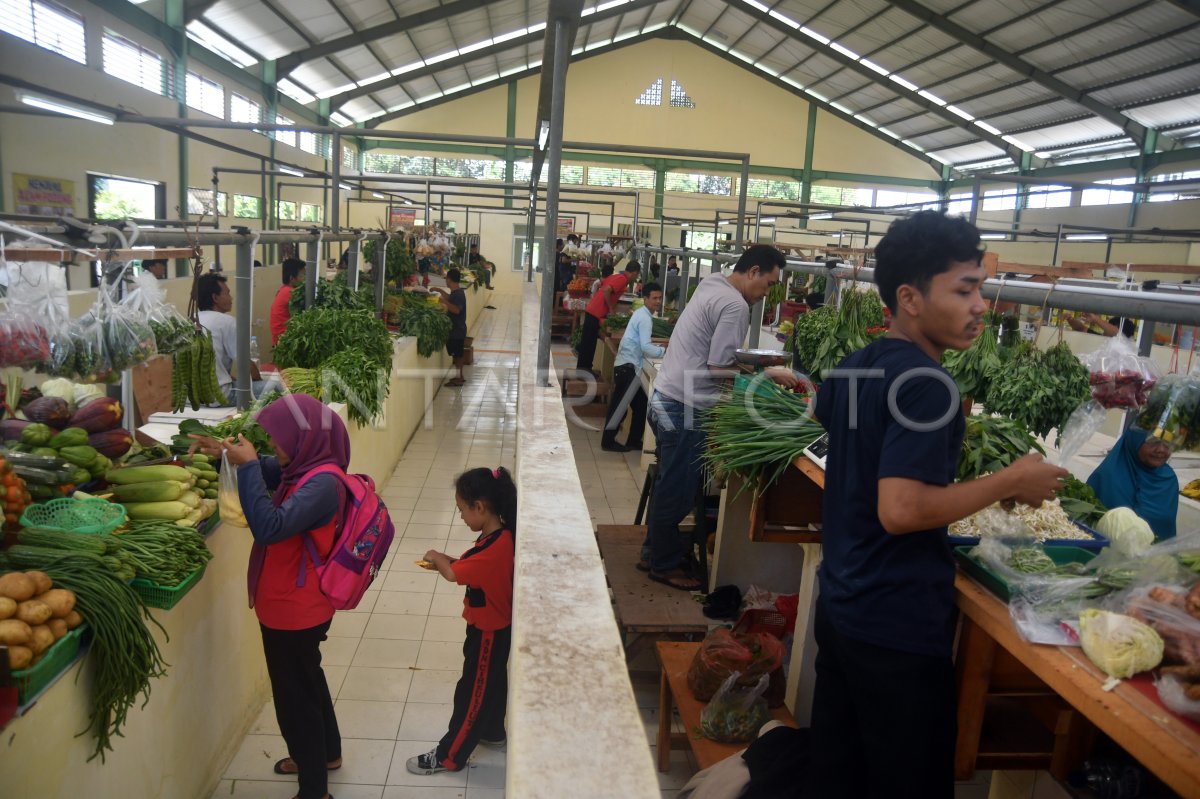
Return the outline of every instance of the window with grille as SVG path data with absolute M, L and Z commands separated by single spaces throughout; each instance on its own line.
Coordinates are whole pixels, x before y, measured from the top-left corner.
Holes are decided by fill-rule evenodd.
M 1058 185 L 1045 185 L 1043 186 L 1029 186 L 1026 201 L 1026 207 L 1032 209 L 1058 208 L 1071 206 L 1072 189 L 1068 186 Z
M 947 210 L 947 214 L 952 215 L 966 215 L 970 213 L 973 205 L 973 195 L 970 191 L 950 194 Z
M 277 203 L 277 216 L 278 220 L 293 221 L 297 219 L 297 203 L 290 201 L 285 201 L 279 200 Z
M 413 157 L 387 153 L 366 152 L 363 156 L 363 172 L 431 176 L 435 174 L 435 158 L 423 156 Z
M 810 199 L 813 203 L 829 205 L 868 206 L 872 204 L 875 194 L 874 190 L 866 188 L 813 185 L 811 192 Z
M 235 194 L 233 200 L 233 216 L 237 218 L 250 218 L 257 219 L 262 217 L 262 202 L 261 198 L 256 196 Z
M 584 180 L 584 167 L 575 165 L 560 165 L 560 182 L 568 184 L 583 184 Z
M 910 192 L 881 189 L 875 192 L 874 204 L 878 207 L 900 206 L 911 207 L 915 210 L 928 207 L 933 208 L 938 207 L 938 196 L 932 193 L 922 192 Z M 839 204 L 850 205 L 860 204 L 852 200 L 848 202 L 844 200 Z
M 275 131 L 274 134 L 276 141 L 287 144 L 293 147 L 297 147 L 297 136 L 296 131 Z M 288 125 L 294 125 L 294 120 L 281 115 L 276 115 L 275 124 Z
M 82 64 L 86 63 L 86 39 L 83 16 L 76 12 L 47 0 L 0 0 L 0 30 L 13 35 Z
M 128 82 L 160 95 L 165 95 L 166 91 L 164 59 L 153 51 L 106 29 L 102 39 L 103 69 L 106 74 Z
M 328 144 L 323 141 L 323 137 L 317 134 L 306 131 L 301 131 L 298 137 L 299 149 L 314 155 L 327 158 L 329 149 Z
M 650 170 L 636 170 L 602 167 L 588 167 L 587 172 L 587 184 L 594 186 L 654 189 L 654 172 Z
M 778 199 L 792 201 L 799 201 L 801 185 L 798 181 L 782 179 L 762 179 L 750 178 L 747 183 L 747 197 L 762 199 Z
M 677 81 L 672 78 L 670 90 L 670 98 L 669 103 L 671 107 L 684 108 L 695 108 L 696 105 L 694 101 Z
M 186 104 L 193 109 L 224 119 L 224 90 L 221 85 L 189 70 L 186 76 Z
M 262 121 L 262 110 L 260 104 L 236 93 L 230 93 L 230 121 L 242 123 L 258 123 Z
M 733 179 L 729 177 L 696 173 L 687 173 L 667 172 L 665 175 L 664 188 L 668 191 L 710 194 L 728 196 L 732 193 Z
M 1012 210 L 1016 208 L 1017 191 L 1016 187 L 985 191 L 983 196 L 982 205 L 982 211 L 988 211 Z
M 641 93 L 635 100 L 635 104 L 655 106 L 662 104 L 663 83 L 663 79 L 659 78 Z
M 213 207 L 213 194 L 211 189 L 193 187 L 189 187 L 187 199 L 188 215 L 203 215 L 211 217 L 215 215 Z M 217 192 L 216 214 L 226 216 L 228 195 L 224 192 Z
M 351 170 L 357 170 L 356 154 L 353 148 L 342 145 L 342 162 L 343 168 Z
M 323 206 L 315 204 L 300 203 L 300 220 L 308 222 L 321 223 L 323 220 Z

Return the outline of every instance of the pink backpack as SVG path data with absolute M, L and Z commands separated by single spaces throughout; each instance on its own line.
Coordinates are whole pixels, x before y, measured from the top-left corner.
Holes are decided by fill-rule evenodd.
M 305 550 L 316 571 L 321 589 L 336 610 L 354 609 L 382 567 L 395 533 L 387 508 L 376 492 L 373 480 L 367 475 L 347 474 L 334 465 L 323 465 L 312 470 L 301 480 L 300 485 L 320 474 L 329 474 L 337 478 L 345 490 L 346 500 L 339 511 L 334 546 L 327 560 L 322 559 L 310 534 L 304 533 Z M 306 569 L 302 559 L 297 585 L 304 586 Z

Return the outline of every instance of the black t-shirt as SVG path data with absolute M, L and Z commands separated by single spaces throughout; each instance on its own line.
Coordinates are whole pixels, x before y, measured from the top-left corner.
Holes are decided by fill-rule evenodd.
M 466 322 L 467 314 L 467 301 L 464 289 L 460 287 L 450 292 L 447 301 L 459 308 L 459 313 L 449 313 L 452 324 L 449 338 L 453 340 L 465 339 L 467 334 Z
M 952 483 L 965 429 L 958 392 L 947 372 L 911 342 L 884 338 L 845 358 L 838 369 L 876 370 L 876 377 L 829 377 L 817 394 L 816 417 L 831 435 L 825 476 L 823 558 L 820 568 L 820 602 L 839 630 L 851 638 L 901 651 L 938 656 L 950 656 L 956 619 L 954 582 L 955 568 L 945 527 L 899 535 L 887 534 L 878 519 L 878 481 L 885 477 L 902 477 L 936 485 Z M 856 388 L 856 420 L 851 417 L 851 388 Z

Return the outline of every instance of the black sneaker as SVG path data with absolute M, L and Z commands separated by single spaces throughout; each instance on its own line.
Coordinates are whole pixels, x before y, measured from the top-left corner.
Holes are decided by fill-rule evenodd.
M 430 775 L 451 770 L 441 764 L 437 758 L 437 752 L 436 748 L 429 752 L 407 759 L 407 770 L 411 773 L 419 775 Z

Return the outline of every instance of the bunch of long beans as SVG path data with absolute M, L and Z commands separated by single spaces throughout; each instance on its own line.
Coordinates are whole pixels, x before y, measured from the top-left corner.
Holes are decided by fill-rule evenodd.
M 158 585 L 166 587 L 176 586 L 198 569 L 204 566 L 212 557 L 203 538 L 194 528 L 181 526 L 169 521 L 149 520 L 130 522 L 125 532 L 114 537 L 122 550 L 132 556 L 137 566 L 137 576 L 146 578 Z
M 824 430 L 808 413 L 812 396 L 806 392 L 794 392 L 779 386 L 760 374 L 748 382 L 736 381 L 731 393 L 706 412 L 703 425 L 708 435 L 708 446 L 703 457 L 708 466 L 718 472 L 738 474 L 745 482 L 744 487 L 765 488 L 778 480 L 794 460 L 802 455 L 805 448 L 823 434 Z
M 76 608 L 93 630 L 92 653 L 95 669 L 88 728 L 96 735 L 96 748 L 89 760 L 98 756 L 104 760 L 106 750 L 112 751 L 111 738 L 120 734 L 128 712 L 140 695 L 148 702 L 151 679 L 165 675 L 167 665 L 144 619 L 163 629 L 150 615 L 137 593 L 125 582 L 113 573 L 95 567 L 94 558 L 61 550 L 45 550 L 47 557 L 38 567 L 52 579 L 55 586 L 71 590 L 76 596 Z

